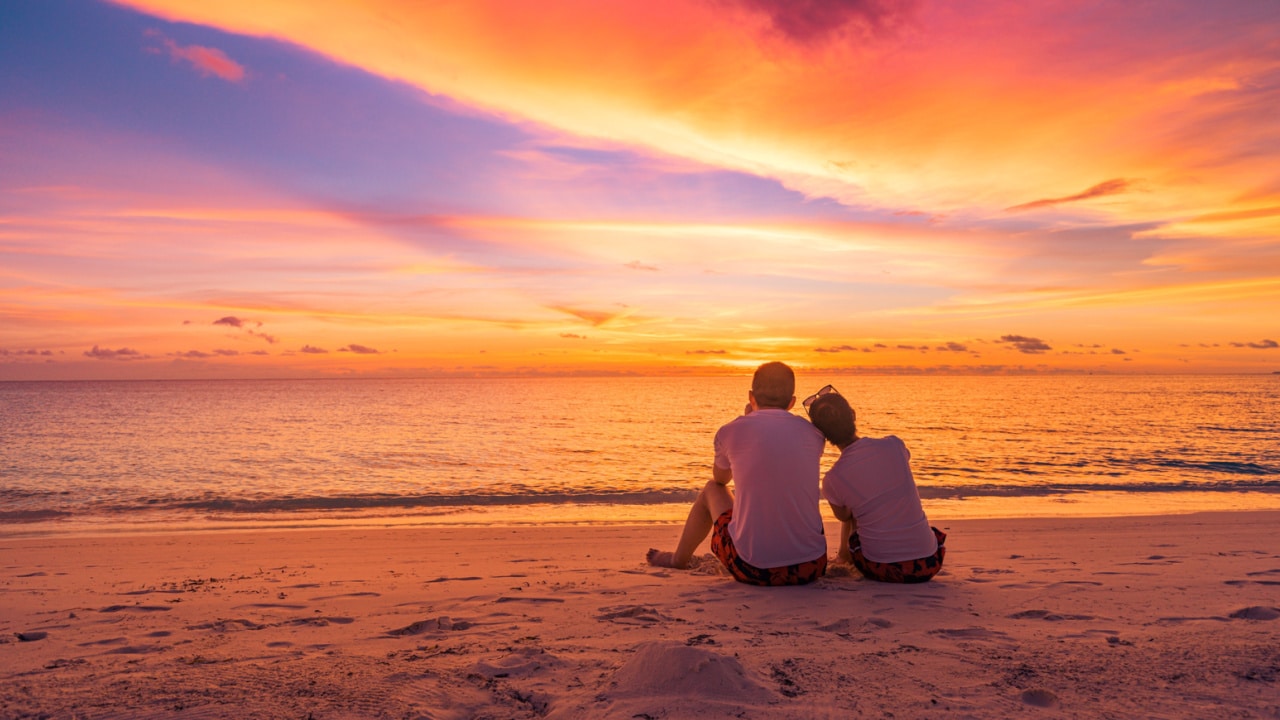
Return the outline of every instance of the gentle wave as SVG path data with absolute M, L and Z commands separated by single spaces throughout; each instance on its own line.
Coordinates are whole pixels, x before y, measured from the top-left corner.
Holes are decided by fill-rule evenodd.
M 962 499 L 968 497 L 1043 497 L 1081 493 L 1108 492 L 1133 493 L 1174 493 L 1193 492 L 1242 493 L 1247 492 L 1280 493 L 1280 479 L 1271 481 L 1239 482 L 1224 481 L 1201 483 L 1184 482 L 1176 483 L 1139 482 L 1135 483 L 1055 483 L 1031 485 L 920 485 L 918 489 L 922 499 Z
M 696 497 L 696 490 L 674 490 L 663 491 L 578 493 L 520 493 L 447 495 L 393 495 L 389 494 L 277 497 L 177 498 L 151 498 L 136 504 L 114 504 L 76 510 L 39 510 L 0 512 L 0 524 L 25 523 L 69 518 L 81 515 L 131 515 L 141 512 L 186 511 L 230 516 L 315 511 L 363 511 L 545 505 L 593 505 L 638 506 L 688 503 Z M 919 485 L 920 497 L 927 500 L 958 500 L 987 497 L 1018 498 L 1038 498 L 1096 492 L 1141 493 L 1280 493 L 1280 480 L 1261 481 L 1226 481 L 1203 483 L 1057 483 L 1030 485 L 975 484 L 957 485 Z

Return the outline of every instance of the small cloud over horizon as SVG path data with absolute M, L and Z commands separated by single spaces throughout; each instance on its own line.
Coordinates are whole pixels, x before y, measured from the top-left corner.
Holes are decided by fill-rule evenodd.
M 1040 354 L 1053 349 L 1048 344 L 1039 338 L 1017 335 L 1004 335 L 996 342 L 1012 344 L 1019 352 L 1026 354 Z
M 1280 348 L 1280 343 L 1271 339 L 1264 339 L 1258 342 L 1233 342 L 1229 343 L 1231 347 L 1241 348 L 1264 349 L 1273 349 Z
M 348 352 L 356 354 L 362 354 L 366 355 L 371 354 L 381 354 L 381 351 L 371 347 L 353 343 L 339 349 L 338 352 Z
M 91 350 L 84 351 L 84 356 L 99 360 L 129 361 L 150 359 L 151 355 L 146 355 L 134 349 L 125 347 L 116 349 L 102 348 L 95 344 Z

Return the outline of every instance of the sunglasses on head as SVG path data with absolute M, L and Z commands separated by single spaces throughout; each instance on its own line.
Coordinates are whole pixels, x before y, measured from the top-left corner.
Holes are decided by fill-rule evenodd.
M 806 414 L 808 414 L 812 403 L 822 396 L 832 394 L 839 395 L 839 393 L 832 384 L 828 384 L 812 395 L 804 399 L 803 404 Z

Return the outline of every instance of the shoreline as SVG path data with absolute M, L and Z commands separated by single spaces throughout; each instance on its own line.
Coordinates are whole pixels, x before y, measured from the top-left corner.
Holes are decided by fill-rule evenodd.
M 638 504 L 560 502 L 516 505 L 453 505 L 436 508 L 414 507 L 403 512 L 343 510 L 336 511 L 196 514 L 148 512 L 127 520 L 107 515 L 69 516 L 0 522 L 0 541 L 8 538 L 187 533 L 211 533 L 273 530 L 480 527 L 611 527 L 631 525 L 682 525 L 689 507 L 687 502 Z M 1136 517 L 1191 514 L 1205 512 L 1246 512 L 1280 510 L 1280 492 L 1103 492 L 1058 495 L 994 496 L 953 499 L 926 499 L 923 506 L 932 521 L 1003 519 Z M 830 523 L 833 516 L 823 500 L 823 519 Z
M 642 561 L 646 548 L 674 546 L 678 529 L 669 525 L 341 528 L 0 539 L 0 716 L 151 717 L 399 717 L 424 718 L 843 717 L 861 715 L 992 717 L 1024 716 L 1273 717 L 1280 713 L 1280 552 L 1273 545 L 1280 512 L 1269 510 L 1097 518 L 933 519 L 949 536 L 945 569 L 932 582 L 913 586 L 874 584 L 839 566 L 812 586 L 760 589 L 733 582 L 703 548 L 689 571 L 652 568 Z

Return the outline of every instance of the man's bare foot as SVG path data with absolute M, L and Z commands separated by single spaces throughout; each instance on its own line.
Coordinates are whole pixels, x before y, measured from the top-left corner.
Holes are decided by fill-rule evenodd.
M 660 567 L 665 567 L 681 569 L 676 563 L 674 552 L 668 551 L 660 551 L 651 547 L 646 555 L 648 563 L 653 566 Z

